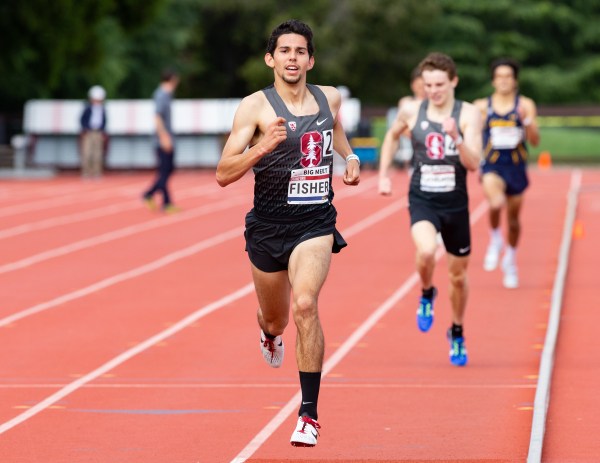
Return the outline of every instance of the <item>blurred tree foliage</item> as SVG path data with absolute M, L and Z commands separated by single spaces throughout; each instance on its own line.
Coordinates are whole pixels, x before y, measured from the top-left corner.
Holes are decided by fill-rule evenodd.
M 65 0 L 20 0 L 0 3 L 0 42 L 2 49 L 0 56 L 0 111 L 20 107 L 29 98 L 78 98 L 85 97 L 88 86 L 101 81 L 111 93 L 114 88 L 112 78 L 126 75 L 129 71 L 126 66 L 128 43 L 132 33 L 154 21 L 160 4 L 163 0 L 103 0 L 87 1 Z
M 600 30 L 597 26 L 600 19 L 600 0 L 496 0 L 492 2 L 463 0 L 440 0 L 442 14 L 436 18 L 436 34 L 431 36 L 431 48 L 436 48 L 453 56 L 457 62 L 461 79 L 459 90 L 462 98 L 471 99 L 491 91 L 489 69 L 489 63 L 496 57 L 511 56 L 519 60 L 523 67 L 520 77 L 521 91 L 542 104 L 577 103 L 600 103 L 600 88 L 589 83 L 600 82 Z
M 600 103 L 600 0 L 305 0 L 301 2 L 283 2 L 279 0 L 96 0 L 92 2 L 69 0 L 21 0 L 0 4 L 0 112 L 19 109 L 28 98 L 85 98 L 88 87 L 98 83 L 107 89 L 109 98 L 148 98 L 157 84 L 161 69 L 167 66 L 177 67 L 183 76 L 177 97 L 197 98 L 242 97 L 272 82 L 272 72 L 263 61 L 267 38 L 274 26 L 288 18 L 298 18 L 310 24 L 315 34 L 316 65 L 309 75 L 309 81 L 328 85 L 345 85 L 366 105 L 393 105 L 399 97 L 409 92 L 409 76 L 412 69 L 428 52 L 436 50 L 450 54 L 458 65 L 460 80 L 457 95 L 469 101 L 490 92 L 488 65 L 498 56 L 511 56 L 522 62 L 521 91 L 542 103 Z

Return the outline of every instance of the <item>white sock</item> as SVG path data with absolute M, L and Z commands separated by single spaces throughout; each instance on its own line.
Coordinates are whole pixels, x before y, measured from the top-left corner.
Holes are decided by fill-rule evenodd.
M 490 231 L 490 241 L 493 243 L 498 244 L 502 244 L 502 239 L 501 230 L 498 226 L 498 228 L 492 229 Z
M 516 263 L 516 248 L 509 245 L 507 245 L 505 251 L 505 256 L 504 258 L 507 262 Z

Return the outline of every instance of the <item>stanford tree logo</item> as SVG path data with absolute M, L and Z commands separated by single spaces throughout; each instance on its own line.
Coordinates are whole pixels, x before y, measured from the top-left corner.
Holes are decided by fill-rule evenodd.
M 303 155 L 300 161 L 300 163 L 304 168 L 313 167 L 320 165 L 322 158 L 322 135 L 317 131 L 311 131 L 303 134 L 300 140 L 301 146 L 301 151 Z
M 444 158 L 445 152 L 444 135 L 435 132 L 427 133 L 425 142 L 427 150 L 427 154 L 431 159 L 435 159 L 439 160 Z

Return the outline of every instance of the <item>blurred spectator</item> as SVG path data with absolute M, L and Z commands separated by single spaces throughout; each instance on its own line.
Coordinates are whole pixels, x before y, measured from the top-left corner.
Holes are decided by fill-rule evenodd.
M 103 160 L 107 136 L 105 129 L 106 125 L 106 110 L 104 104 L 106 93 L 103 87 L 95 85 L 88 92 L 89 101 L 86 105 L 80 119 L 81 129 L 81 168 L 82 176 L 86 178 L 97 178 L 102 175 L 103 165 Z
M 171 109 L 174 92 L 179 82 L 179 76 L 175 71 L 168 69 L 162 72 L 160 86 L 154 91 L 153 98 L 155 105 L 155 113 L 154 117 L 155 125 L 155 147 L 158 159 L 158 165 L 156 179 L 152 186 L 144 193 L 143 198 L 147 206 L 152 210 L 156 208 L 154 200 L 154 194 L 158 192 L 162 193 L 163 198 L 162 209 L 169 213 L 176 212 L 180 209 L 173 205 L 171 199 L 168 187 L 168 181 L 174 169 L 175 148 L 175 144 L 171 118 Z

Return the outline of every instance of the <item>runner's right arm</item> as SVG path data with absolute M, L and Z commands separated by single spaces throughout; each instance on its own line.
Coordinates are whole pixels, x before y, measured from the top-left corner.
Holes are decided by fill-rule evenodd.
M 218 184 L 223 187 L 238 180 L 263 157 L 274 150 L 279 144 L 287 138 L 285 119 L 281 117 L 277 117 L 265 127 L 261 127 L 260 116 L 263 110 L 263 96 L 258 92 L 243 99 L 235 115 L 232 130 L 226 143 L 216 170 L 216 179 Z M 250 148 L 245 150 L 251 144 Z

